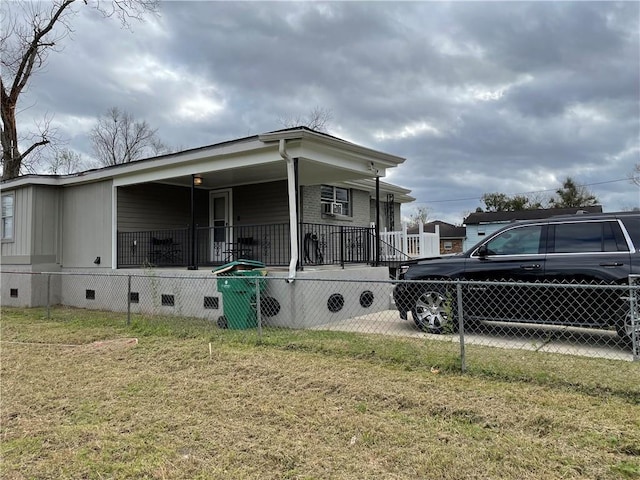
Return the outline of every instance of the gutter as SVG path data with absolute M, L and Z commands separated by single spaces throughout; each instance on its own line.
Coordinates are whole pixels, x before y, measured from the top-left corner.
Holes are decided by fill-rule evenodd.
M 282 137 L 279 141 L 279 155 L 286 161 L 287 167 L 288 193 L 289 201 L 290 239 L 291 257 L 289 267 L 289 282 L 295 281 L 296 276 L 296 267 L 299 259 L 298 244 L 297 206 L 296 202 L 295 175 L 294 161 L 286 151 L 286 140 Z

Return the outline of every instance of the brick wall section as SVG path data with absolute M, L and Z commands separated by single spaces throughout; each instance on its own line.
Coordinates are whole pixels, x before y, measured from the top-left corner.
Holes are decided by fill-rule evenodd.
M 447 239 L 440 239 L 440 253 L 442 254 L 459 253 L 463 251 L 463 243 L 462 239 L 455 239 L 451 240 Z M 445 250 L 445 242 L 450 241 L 452 244 L 452 248 L 449 250 Z
M 301 199 L 302 207 L 302 221 L 306 223 L 325 224 L 342 224 L 356 226 L 369 226 L 371 221 L 370 216 L 369 192 L 351 189 L 351 200 L 352 216 L 345 217 L 337 216 L 323 215 L 321 211 L 321 194 L 319 185 L 302 187 Z

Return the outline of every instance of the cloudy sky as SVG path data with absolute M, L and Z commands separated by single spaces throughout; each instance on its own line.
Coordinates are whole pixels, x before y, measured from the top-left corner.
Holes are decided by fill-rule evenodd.
M 379 150 L 404 157 L 408 160 L 385 180 L 410 189 L 417 201 L 402 212 L 406 217 L 417 206 L 429 208 L 429 218 L 461 223 L 463 216 L 482 205 L 480 198 L 486 192 L 551 194 L 569 175 L 596 195 L 607 212 L 640 207 L 640 188 L 627 180 L 640 157 L 640 2 L 625 2 L 185 2 L 161 2 L 159 16 L 124 31 L 115 19 L 105 20 L 81 4 L 73 21 L 74 34 L 62 42 L 63 51 L 51 54 L 46 68 L 36 76 L 23 100 L 19 121 L 26 126 L 48 114 L 69 146 L 87 159 L 93 157 L 87 135 L 99 115 L 115 105 L 156 127 L 164 142 L 175 147 L 197 147 L 282 128 L 282 119 L 303 117 L 316 107 L 332 112 L 327 133 Z

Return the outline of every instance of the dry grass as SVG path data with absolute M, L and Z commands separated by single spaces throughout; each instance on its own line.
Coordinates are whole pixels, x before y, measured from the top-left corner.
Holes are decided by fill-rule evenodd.
M 640 407 L 637 394 L 640 369 L 637 364 L 589 360 L 582 366 L 624 371 L 609 384 L 605 374 L 598 384 L 590 371 L 581 384 L 579 371 L 569 382 L 547 375 L 548 359 L 537 371 L 531 360 L 499 370 L 492 358 L 467 375 L 455 374 L 455 362 L 445 357 L 435 370 L 433 359 L 422 355 L 438 346 L 340 334 L 277 332 L 258 345 L 247 333 L 214 331 L 196 323 L 174 331 L 165 326 L 151 328 L 140 320 L 129 327 L 110 321 L 108 314 L 82 311 L 55 312 L 67 320 L 46 321 L 38 310 L 2 309 L 2 479 L 53 478 L 247 479 L 500 478 L 508 479 L 597 478 L 640 478 Z M 109 339 L 120 342 L 92 344 Z

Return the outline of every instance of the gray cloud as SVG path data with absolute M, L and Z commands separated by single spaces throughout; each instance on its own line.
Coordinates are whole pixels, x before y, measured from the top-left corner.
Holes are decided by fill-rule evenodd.
M 388 180 L 411 189 L 419 204 L 431 207 L 433 217 L 460 223 L 464 212 L 476 210 L 483 192 L 515 193 L 556 189 L 567 174 L 592 189 L 608 211 L 640 206 L 639 188 L 627 181 L 600 183 L 625 178 L 640 160 L 640 5 L 635 2 L 282 2 L 165 2 L 159 19 L 133 26 L 133 34 L 83 9 L 74 21 L 75 37 L 64 42 L 64 51 L 52 55 L 48 66 L 31 85 L 20 120 L 25 123 L 53 112 L 61 132 L 80 153 L 91 156 L 85 133 L 97 116 L 116 105 L 155 126 L 168 144 L 184 147 L 198 146 L 280 128 L 279 119 L 303 116 L 316 106 L 332 110 L 331 133 L 408 159 Z

